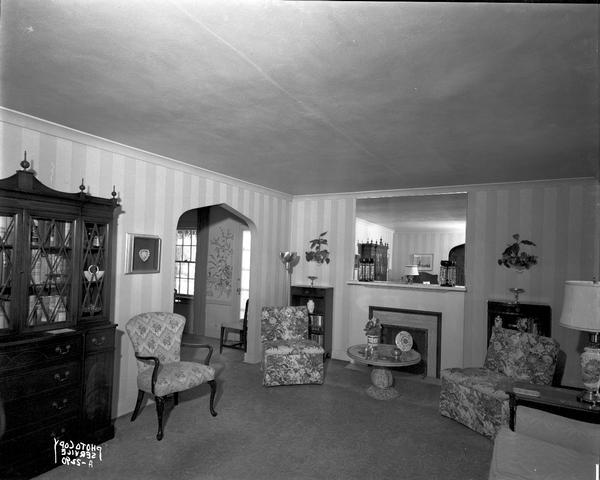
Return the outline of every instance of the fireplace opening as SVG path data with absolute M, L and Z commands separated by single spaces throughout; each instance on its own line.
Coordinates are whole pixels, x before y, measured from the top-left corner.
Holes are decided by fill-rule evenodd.
M 401 331 L 405 331 L 412 335 L 413 341 L 413 350 L 417 351 L 421 356 L 421 361 L 417 364 L 400 368 L 403 372 L 427 376 L 428 348 L 428 333 L 427 329 L 417 328 L 386 324 L 382 324 L 381 336 L 380 341 L 385 344 L 395 344 L 395 336 Z
M 395 344 L 395 336 L 401 331 L 407 331 L 413 338 L 413 348 L 420 353 L 422 358 L 421 362 L 413 366 L 402 368 L 402 371 L 436 378 L 440 378 L 441 352 L 441 323 L 442 313 L 426 311 L 374 306 L 369 306 L 369 319 L 379 319 L 382 329 L 380 341 L 385 344 Z

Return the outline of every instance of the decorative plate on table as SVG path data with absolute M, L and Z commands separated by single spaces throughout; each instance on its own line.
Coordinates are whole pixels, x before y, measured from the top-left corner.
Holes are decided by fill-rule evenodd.
M 396 345 L 401 351 L 406 352 L 411 350 L 413 345 L 413 339 L 410 333 L 405 331 L 401 331 L 396 335 L 395 340 Z

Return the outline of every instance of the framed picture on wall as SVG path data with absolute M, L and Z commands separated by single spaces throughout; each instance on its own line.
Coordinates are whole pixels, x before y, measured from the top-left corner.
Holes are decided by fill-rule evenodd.
M 430 253 L 426 254 L 416 253 L 418 254 L 413 254 L 413 258 L 412 263 L 418 266 L 419 271 L 433 271 L 433 259 L 434 255 Z
M 127 261 L 126 270 L 126 274 L 149 273 L 158 273 L 160 269 L 161 239 L 157 236 L 135 234 L 127 233 L 127 242 L 126 257 Z

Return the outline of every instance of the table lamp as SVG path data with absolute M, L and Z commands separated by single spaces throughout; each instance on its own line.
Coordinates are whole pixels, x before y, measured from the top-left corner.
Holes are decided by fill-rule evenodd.
M 582 402 L 600 404 L 600 282 L 582 281 L 566 281 L 562 314 L 560 318 L 561 326 L 577 330 L 589 332 L 589 345 L 585 347 L 580 359 L 583 383 L 586 389 L 578 398 Z
M 414 279 L 414 277 L 419 275 L 418 266 L 416 265 L 406 265 L 404 269 L 404 272 L 407 277 L 408 281 L 408 283 L 413 283 Z

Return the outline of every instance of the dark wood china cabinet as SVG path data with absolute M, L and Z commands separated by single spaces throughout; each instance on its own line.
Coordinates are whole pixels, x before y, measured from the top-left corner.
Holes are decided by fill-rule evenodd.
M 115 331 L 110 308 L 113 227 L 118 202 L 113 188 L 112 199 L 89 196 L 82 185 L 79 193 L 63 193 L 49 188 L 36 179 L 25 158 L 16 174 L 0 181 L 0 399 L 5 417 L 4 433 L 0 432 L 0 478 L 30 478 L 61 463 L 54 455 L 54 440 L 70 440 L 98 445 L 115 436 L 111 413 Z

